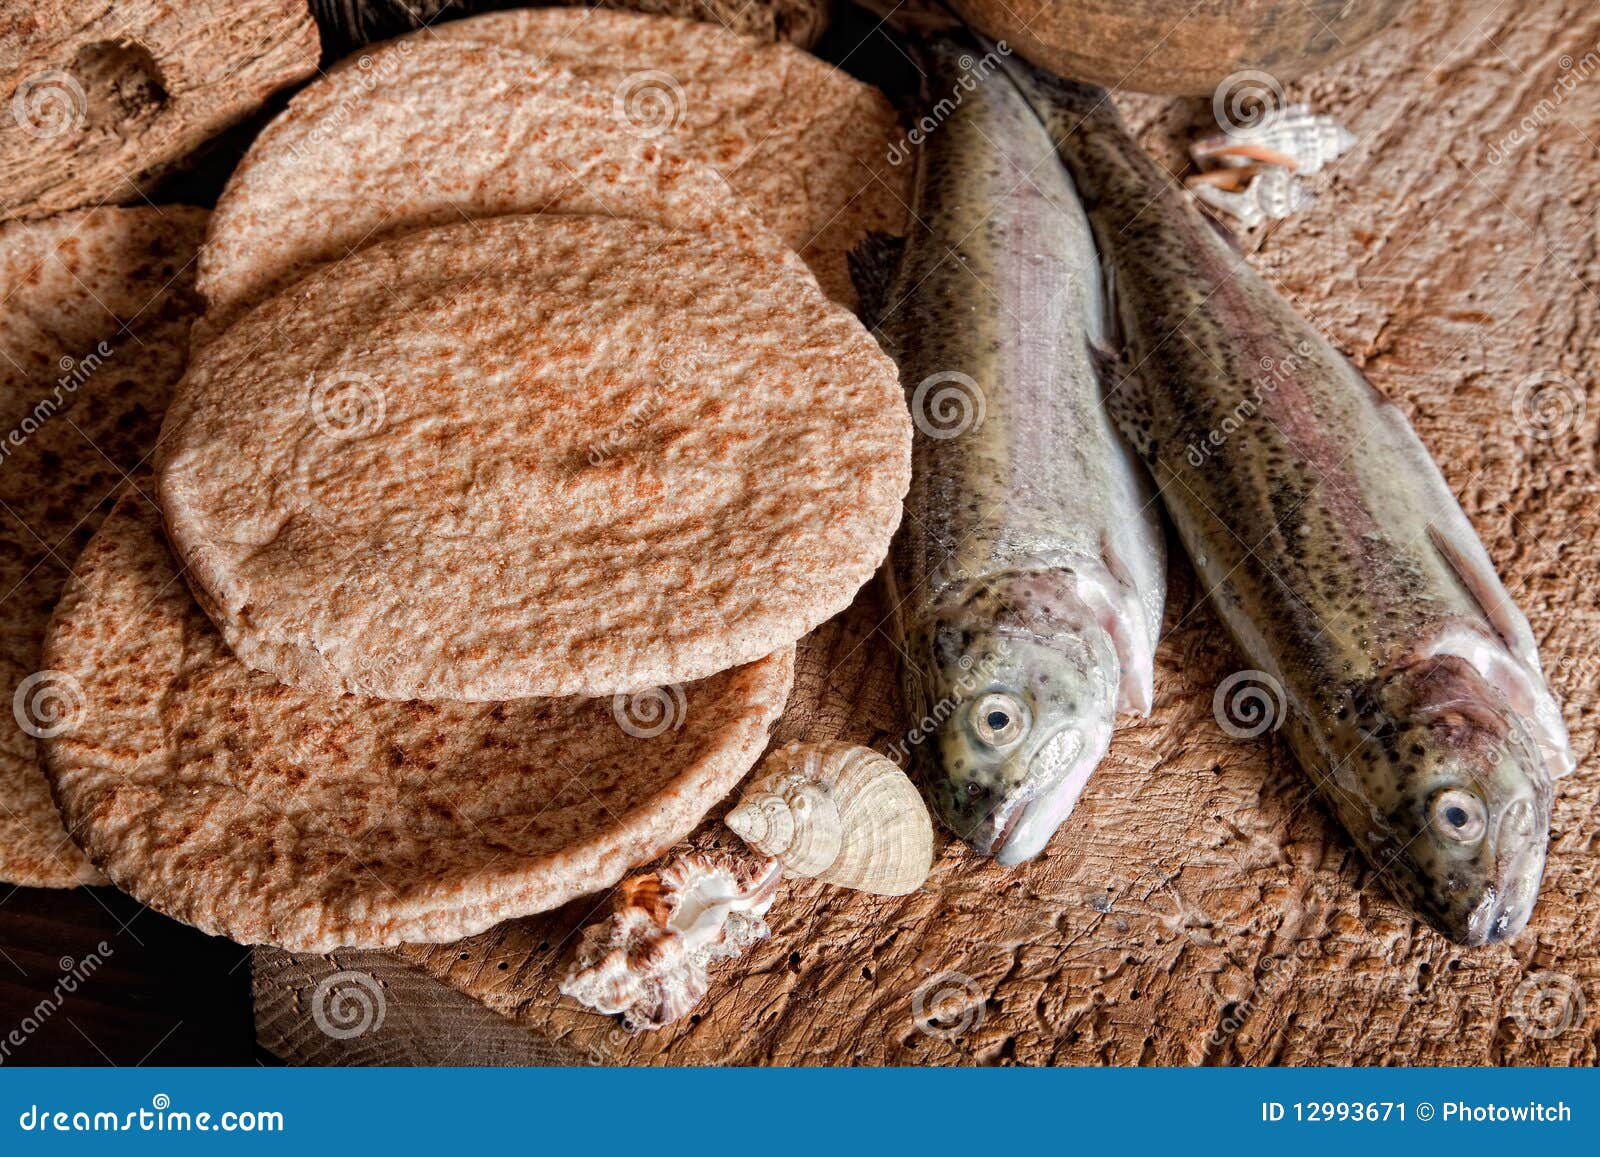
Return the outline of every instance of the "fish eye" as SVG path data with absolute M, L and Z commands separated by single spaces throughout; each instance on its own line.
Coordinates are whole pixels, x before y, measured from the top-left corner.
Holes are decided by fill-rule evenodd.
M 1481 841 L 1487 830 L 1487 810 L 1482 800 L 1474 793 L 1462 789 L 1450 788 L 1439 791 L 1428 804 L 1428 821 L 1435 831 L 1446 839 L 1463 844 L 1474 844 Z
M 973 705 L 970 715 L 971 726 L 979 740 L 988 746 L 1002 748 L 1014 744 L 1025 735 L 1031 723 L 1027 706 L 1017 697 L 1002 692 L 992 692 L 981 697 Z

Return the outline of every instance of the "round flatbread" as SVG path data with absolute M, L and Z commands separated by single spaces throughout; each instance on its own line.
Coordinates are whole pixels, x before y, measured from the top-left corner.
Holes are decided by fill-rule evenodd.
M 613 101 L 554 69 L 529 69 L 527 54 L 481 45 L 419 42 L 407 39 L 349 61 L 304 89 L 256 139 L 218 200 L 197 280 L 209 308 L 196 342 L 202 345 L 251 306 L 323 263 L 338 260 L 369 244 L 421 228 L 497 215 L 542 212 L 590 213 L 656 222 L 776 253 L 786 251 L 714 170 L 684 158 L 666 142 L 630 129 L 616 114 Z
M 870 231 L 901 235 L 908 220 L 914 164 L 893 164 L 894 144 L 904 134 L 893 108 L 881 92 L 792 45 L 767 43 L 713 24 L 671 17 L 566 7 L 497 11 L 412 33 L 410 39 L 450 38 L 496 44 L 522 50 L 611 96 L 625 119 L 637 130 L 662 135 L 689 156 L 718 170 L 764 222 L 801 254 L 829 296 L 853 308 L 856 301 L 846 257 Z
M 84 708 L 72 726 L 43 744 L 45 764 L 61 807 L 88 854 L 113 882 L 153 908 L 212 934 L 304 952 L 455 939 L 609 886 L 683 837 L 756 761 L 793 682 L 793 650 L 700 682 L 629 700 L 547 699 L 476 705 L 403 703 L 308 695 L 248 669 L 231 655 L 180 579 L 153 507 L 134 496 L 119 504 L 86 550 L 50 631 L 47 661 L 79 681 Z
M 540 695 L 601 695 L 696 679 L 779 650 L 846 606 L 885 556 L 909 481 L 911 426 L 894 366 L 856 319 L 784 266 L 741 249 L 632 220 L 544 214 L 496 219 L 411 234 L 317 271 L 197 352 L 163 429 L 160 489 L 168 527 L 191 583 L 241 659 L 299 687 L 389 698 L 491 700 Z
M 36 739 L 71 717 L 80 703 L 75 688 L 39 660 L 46 625 L 73 563 L 133 468 L 152 450 L 168 396 L 183 371 L 187 326 L 200 310 L 191 268 L 203 234 L 206 213 L 185 206 L 94 209 L 0 227 L 0 539 L 0 740 L 0 881 L 29 886 L 67 886 L 101 880 L 63 829 L 36 757 Z

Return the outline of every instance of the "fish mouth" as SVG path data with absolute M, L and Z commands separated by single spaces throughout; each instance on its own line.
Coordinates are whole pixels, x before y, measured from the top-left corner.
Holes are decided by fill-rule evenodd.
M 1536 904 L 1544 866 L 1544 850 L 1540 843 L 1532 841 L 1526 843 L 1505 868 L 1500 872 L 1496 883 L 1468 917 L 1461 941 L 1470 946 L 1498 943 L 1514 937 L 1526 927 Z
M 988 853 L 1003 867 L 1015 867 L 1039 855 L 1069 815 L 1103 752 L 1087 752 L 1093 757 L 1086 760 L 1085 736 L 1079 728 L 1067 725 L 1054 732 L 1030 758 L 1026 794 L 1019 797 L 997 827 Z

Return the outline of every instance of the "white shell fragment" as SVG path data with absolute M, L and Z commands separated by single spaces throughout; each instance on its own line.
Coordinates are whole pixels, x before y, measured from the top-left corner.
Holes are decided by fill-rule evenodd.
M 1242 191 L 1236 192 L 1214 184 L 1192 180 L 1188 186 L 1198 199 L 1213 208 L 1234 217 L 1245 228 L 1252 228 L 1267 219 L 1282 219 L 1307 206 L 1314 199 L 1289 169 L 1270 165 L 1259 167 Z
M 1265 117 L 1260 123 L 1244 127 L 1230 126 L 1225 132 L 1206 136 L 1195 141 L 1189 151 L 1201 168 L 1248 166 L 1265 162 L 1289 168 L 1301 175 L 1315 174 L 1356 144 L 1355 135 L 1329 116 L 1313 113 L 1309 105 L 1296 103 Z
M 1313 113 L 1307 104 L 1294 104 L 1277 111 L 1250 126 L 1229 126 L 1224 132 L 1200 137 L 1190 147 L 1191 155 L 1204 172 L 1185 183 L 1201 202 L 1236 219 L 1243 228 L 1251 228 L 1266 220 L 1286 218 L 1314 200 L 1299 178 L 1316 173 L 1355 145 L 1356 137 L 1331 117 Z
M 892 761 L 870 749 L 839 742 L 789 745 L 769 755 L 756 779 L 724 822 L 756 851 L 776 857 L 787 873 L 879 895 L 902 895 L 915 890 L 925 881 L 932 864 L 932 826 L 927 808 L 914 784 Z
M 620 1014 L 628 1031 L 662 1028 L 688 1013 L 709 990 L 708 966 L 717 959 L 736 957 L 745 948 L 771 934 L 762 918 L 771 906 L 783 874 L 776 860 L 694 852 L 676 858 L 662 870 L 629 878 L 619 885 L 612 915 L 585 930 L 573 965 L 559 986 L 560 992 L 603 1014 Z

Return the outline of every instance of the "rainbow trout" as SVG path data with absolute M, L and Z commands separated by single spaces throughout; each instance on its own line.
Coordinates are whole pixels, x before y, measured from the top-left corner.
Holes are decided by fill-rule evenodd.
M 932 96 L 918 171 L 914 230 L 898 256 L 879 252 L 857 264 L 868 320 L 899 365 L 916 425 L 913 480 L 888 573 L 906 694 L 927 792 L 944 823 L 978 850 L 1010 866 L 1037 855 L 1071 810 L 1109 744 L 1118 709 L 1150 710 L 1153 658 L 1164 602 L 1164 546 L 1143 470 L 1107 418 L 1089 350 L 1108 326 L 1092 235 L 1047 134 L 992 55 L 950 39 L 935 39 L 924 53 Z
M 1136 144 L 1101 91 L 1008 64 L 1058 144 L 1106 256 L 1125 351 L 1107 401 L 1115 419 L 1146 462 L 1203 583 L 1258 681 L 1281 699 L 1282 725 L 1299 762 L 1380 875 L 1431 926 L 1464 945 L 1502 940 L 1523 929 L 1534 906 L 1545 860 L 1553 780 L 1574 763 L 1560 713 L 1542 676 L 1534 638 L 1438 469 L 1403 414 L 1251 268 Z

